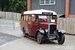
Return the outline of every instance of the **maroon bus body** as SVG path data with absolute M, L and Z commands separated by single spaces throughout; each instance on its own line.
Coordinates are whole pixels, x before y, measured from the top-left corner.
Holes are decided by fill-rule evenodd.
M 48 24 L 53 23 L 57 24 L 57 17 L 56 15 L 55 22 L 42 22 L 36 21 L 38 22 L 34 21 L 36 22 L 28 21 L 21 20 L 21 28 L 22 30 L 24 26 L 25 29 L 25 32 L 30 35 L 33 36 L 35 36 L 35 34 L 38 29 L 42 28 L 43 30 L 48 29 Z M 21 16 L 24 15 L 32 15 L 30 14 L 24 14 L 24 11 L 21 15 Z M 33 14 L 38 17 L 38 15 L 42 15 L 40 14 L 37 15 Z M 46 15 L 49 16 L 51 15 Z M 35 19 L 36 19 L 36 18 L 35 17 Z
M 52 14 L 24 14 L 24 12 L 22 12 L 20 21 L 21 25 L 21 29 L 23 32 L 24 36 L 26 36 L 33 39 L 37 40 L 37 41 L 40 45 L 43 41 L 43 40 L 47 39 L 54 40 L 58 40 L 59 45 L 60 44 L 63 44 L 65 40 L 65 35 L 64 37 L 65 31 L 63 30 L 58 31 L 57 28 L 57 15 Z M 39 19 L 44 18 L 41 20 Z M 30 11 L 28 12 L 30 13 Z M 34 17 L 33 18 L 33 16 L 34 16 Z

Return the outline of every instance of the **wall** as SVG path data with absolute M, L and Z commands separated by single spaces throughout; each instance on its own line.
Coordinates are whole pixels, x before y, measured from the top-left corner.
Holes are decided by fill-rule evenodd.
M 56 4 L 54 5 L 41 5 L 39 4 L 39 0 L 31 0 L 31 10 L 39 9 L 43 9 L 52 10 L 58 13 L 59 14 L 65 14 L 65 0 L 56 0 Z
M 75 0 L 70 0 L 70 14 L 75 14 Z

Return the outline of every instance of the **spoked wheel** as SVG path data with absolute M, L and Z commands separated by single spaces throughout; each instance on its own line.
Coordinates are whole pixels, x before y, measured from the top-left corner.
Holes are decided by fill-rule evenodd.
M 23 31 L 24 37 L 26 37 L 26 34 L 24 28 Z
M 42 33 L 38 32 L 37 38 L 37 42 L 40 44 L 44 43 L 43 42 L 43 38 L 44 36 L 40 34 Z
M 59 44 L 63 44 L 65 40 L 65 35 L 64 34 L 60 34 L 59 37 L 58 42 Z

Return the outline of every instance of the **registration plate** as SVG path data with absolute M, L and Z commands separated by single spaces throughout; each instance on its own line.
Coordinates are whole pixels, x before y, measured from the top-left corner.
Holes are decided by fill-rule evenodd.
M 53 39 L 57 37 L 55 36 L 50 36 L 49 39 Z

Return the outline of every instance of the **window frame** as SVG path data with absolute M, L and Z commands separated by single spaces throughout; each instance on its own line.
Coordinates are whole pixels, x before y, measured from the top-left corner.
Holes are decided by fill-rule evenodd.
M 49 4 L 51 3 L 47 4 L 46 4 L 46 0 L 44 0 L 44 4 L 41 4 L 41 0 L 39 0 L 39 5 L 54 5 L 56 4 L 56 0 L 55 1 L 55 3 L 53 4 Z M 52 0 L 48 0 L 50 1 Z

